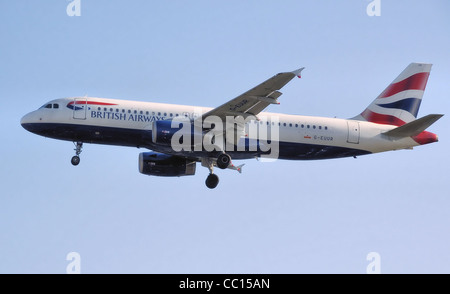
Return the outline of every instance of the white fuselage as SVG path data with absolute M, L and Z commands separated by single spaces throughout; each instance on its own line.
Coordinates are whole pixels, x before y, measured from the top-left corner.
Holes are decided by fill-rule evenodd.
M 176 117 L 187 117 L 194 119 L 208 112 L 212 108 L 145 102 L 86 97 L 56 99 L 49 102 L 41 108 L 26 115 L 21 122 L 24 127 L 31 131 L 47 137 L 72 141 L 82 141 L 88 143 L 110 144 L 128 146 L 144 147 L 157 151 L 161 148 L 151 142 L 152 123 L 156 121 L 172 119 Z M 391 141 L 381 134 L 396 127 L 394 126 L 361 121 L 333 118 L 281 114 L 277 113 L 262 112 L 258 116 L 258 120 L 251 120 L 246 124 L 265 125 L 270 126 L 274 122 L 279 122 L 280 158 L 289 159 L 318 159 L 351 156 L 401 149 L 409 149 L 420 144 L 409 137 Z M 248 125 L 245 132 L 248 139 L 257 139 L 255 133 L 250 131 Z M 238 159 L 254 157 L 254 152 L 247 156 L 241 152 L 240 156 L 234 156 Z M 314 150 L 310 155 L 306 154 L 311 146 Z M 163 147 L 161 151 L 167 152 L 167 148 Z M 284 152 L 283 148 L 290 150 Z

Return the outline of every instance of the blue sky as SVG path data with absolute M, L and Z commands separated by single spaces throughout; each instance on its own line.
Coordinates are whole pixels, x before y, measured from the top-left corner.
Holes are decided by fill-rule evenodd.
M 142 1 L 81 0 L 81 16 L 68 17 L 66 8 L 70 1 L 50 0 L 46 1 L 0 1 L 0 106 L 2 118 L 0 224 L 0 273 L 65 273 L 68 253 L 74 251 L 81 255 L 81 273 L 365 273 L 369 251 L 381 254 L 381 273 L 450 273 L 449 159 L 448 96 L 450 92 L 450 22 L 448 1 L 381 0 L 381 16 L 371 18 L 365 13 L 369 0 L 321 1 Z M 139 174 L 137 164 L 139 149 L 85 144 L 80 165 L 74 168 L 69 162 L 74 153 L 72 143 L 43 138 L 27 132 L 19 124 L 21 117 L 51 99 L 80 95 L 215 107 L 242 93 L 275 74 L 305 66 L 301 81 L 296 79 L 282 89 L 281 105 L 267 108 L 271 112 L 348 118 L 360 113 L 410 62 L 434 63 L 419 115 L 442 113 L 446 115 L 428 130 L 439 134 L 440 142 L 415 149 L 326 161 L 278 161 L 267 164 L 248 159 L 241 175 L 231 170 L 219 171 L 220 183 L 214 191 L 203 186 L 208 170 L 198 165 L 196 176 L 177 178 L 150 177 Z

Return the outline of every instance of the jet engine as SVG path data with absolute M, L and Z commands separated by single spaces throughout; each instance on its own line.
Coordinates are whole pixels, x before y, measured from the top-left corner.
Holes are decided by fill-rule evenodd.
M 160 121 L 154 121 L 152 125 L 152 139 L 153 143 L 161 145 L 171 145 L 172 141 L 172 138 L 176 133 L 177 137 L 177 143 L 181 144 L 184 143 L 179 140 L 187 139 L 191 141 L 194 131 L 194 127 L 192 123 L 188 120 L 177 121 L 169 120 L 162 120 Z M 201 130 L 199 133 L 201 137 Z
M 195 174 L 196 166 L 196 161 L 189 160 L 185 158 L 180 157 L 161 153 L 153 152 L 145 152 L 139 154 L 139 169 L 140 173 L 148 175 L 172 177 L 177 176 L 186 176 Z

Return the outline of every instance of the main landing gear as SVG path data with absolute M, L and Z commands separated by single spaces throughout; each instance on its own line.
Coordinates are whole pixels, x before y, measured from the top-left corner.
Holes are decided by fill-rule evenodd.
M 209 189 L 213 189 L 218 185 L 219 181 L 219 177 L 215 174 L 213 172 L 214 164 L 215 164 L 213 159 L 211 158 L 203 158 L 202 161 L 202 166 L 204 166 L 208 168 L 210 173 L 206 179 L 205 183 L 206 185 Z
M 74 143 L 76 147 L 74 150 L 75 150 L 76 155 L 71 158 L 71 161 L 72 165 L 76 166 L 80 163 L 80 159 L 79 155 L 82 151 L 83 142 L 75 142 Z
M 207 178 L 205 182 L 206 186 L 211 189 L 213 189 L 217 186 L 219 181 L 219 177 L 216 174 L 210 173 Z
M 206 179 L 205 183 L 208 188 L 212 189 L 216 188 L 219 182 L 219 177 L 215 174 L 213 172 L 214 165 L 215 165 L 221 169 L 225 169 L 227 168 L 235 170 L 239 172 L 240 174 L 242 171 L 242 166 L 244 165 L 234 166 L 231 162 L 231 158 L 228 154 L 224 153 L 221 153 L 217 158 L 216 160 L 215 160 L 211 158 L 203 158 L 202 161 L 202 166 L 204 166 L 208 168 L 210 172 L 210 173 Z

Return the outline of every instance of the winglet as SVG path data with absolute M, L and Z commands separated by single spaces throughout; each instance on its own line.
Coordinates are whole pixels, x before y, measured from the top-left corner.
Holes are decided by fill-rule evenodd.
M 305 70 L 305 67 L 303 67 L 301 68 L 296 70 L 292 72 L 292 73 L 298 77 L 299 78 L 301 78 L 301 73 L 304 68 Z

